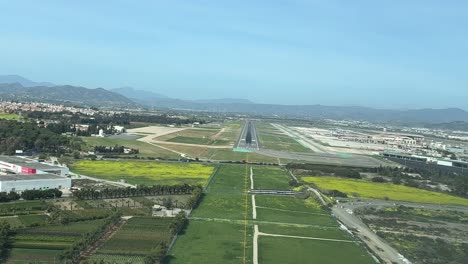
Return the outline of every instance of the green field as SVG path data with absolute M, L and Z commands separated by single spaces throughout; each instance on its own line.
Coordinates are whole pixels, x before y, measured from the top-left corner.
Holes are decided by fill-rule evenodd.
M 215 218 L 232 219 L 240 220 L 245 218 L 245 208 L 247 205 L 247 210 L 250 210 L 250 197 L 246 197 L 246 188 L 251 186 L 247 184 L 247 176 L 248 171 L 247 166 L 237 165 L 222 165 L 210 183 L 206 190 L 206 194 L 202 198 L 200 205 L 192 214 L 193 217 Z
M 6 263 L 34 263 L 37 261 L 42 261 L 48 263 L 59 263 L 59 256 L 61 252 L 71 246 L 73 243 L 81 238 L 83 234 L 93 231 L 102 223 L 102 220 L 95 220 L 72 223 L 65 225 L 53 225 L 20 229 L 16 230 L 16 234 L 11 237 L 11 249 Z
M 261 234 L 258 239 L 259 253 L 259 263 L 357 263 L 373 263 L 372 259 L 360 245 L 356 242 L 347 233 L 340 229 L 336 221 L 313 198 L 303 199 L 292 197 L 264 195 L 255 195 L 257 216 L 253 220 L 252 203 L 252 195 L 246 193 L 250 187 L 250 165 L 222 165 L 209 184 L 198 208 L 193 211 L 189 225 L 185 232 L 179 236 L 173 248 L 169 254 L 169 263 L 253 263 L 253 235 L 254 225 L 258 225 L 260 232 L 279 235 L 308 237 L 322 239 L 336 239 L 345 241 L 312 240 L 301 238 L 272 237 Z M 276 187 L 287 186 L 289 176 L 278 167 L 254 167 L 254 183 L 257 177 L 261 185 Z M 337 257 L 336 248 L 342 248 L 345 256 Z M 349 260 L 345 262 L 334 262 L 340 261 Z
M 291 178 L 288 172 L 284 169 L 277 167 L 269 167 L 264 166 L 260 167 L 254 167 L 253 170 L 254 185 L 254 189 L 265 189 L 284 190 L 288 190 L 292 187 L 289 186 L 289 181 Z
M 201 263 L 212 264 L 217 264 L 221 263 L 232 264 L 244 263 L 244 225 L 240 224 L 219 222 L 212 222 L 191 220 L 185 232 L 179 236 L 172 250 L 169 254 L 168 263 L 175 264 L 197 264 Z M 252 263 L 252 230 L 250 226 L 247 231 L 247 235 L 248 239 L 245 246 L 245 263 Z
M 357 197 L 377 199 L 388 199 L 392 200 L 413 202 L 418 203 L 422 203 L 462 205 L 468 206 L 468 200 L 460 197 L 452 196 L 447 194 L 435 192 L 399 185 L 388 183 L 377 183 L 359 180 L 347 179 L 331 177 L 302 177 L 303 182 L 315 184 L 321 189 L 332 190 L 338 190 L 345 193 L 350 197 Z
M 148 185 L 154 185 L 158 184 L 162 185 L 189 184 L 200 184 L 204 185 L 213 171 L 213 166 L 191 163 L 166 163 L 158 162 L 136 161 L 94 161 L 85 160 L 76 162 L 72 165 L 71 170 L 75 173 L 86 175 L 113 181 L 118 181 L 123 178 L 128 182 L 133 184 Z
M 8 253 L 8 258 L 6 263 L 11 264 L 37 263 L 59 263 L 59 255 L 61 254 L 62 250 L 43 249 L 39 250 L 38 249 L 16 248 L 12 248 Z
M 255 125 L 259 142 L 261 147 L 267 149 L 288 151 L 293 152 L 311 152 L 311 150 L 305 147 L 289 136 L 283 133 L 279 130 L 272 126 L 271 124 L 258 122 Z
M 219 140 L 215 139 L 215 140 L 207 138 L 200 138 L 190 137 L 178 136 L 171 139 L 167 140 L 169 142 L 173 142 L 190 144 L 207 145 L 228 145 L 229 142 L 224 140 Z
M 142 157 L 148 157 L 168 159 L 179 159 L 180 155 L 171 151 L 143 142 L 139 141 L 136 139 L 123 139 L 104 137 L 106 138 L 96 137 L 80 137 L 85 143 L 89 151 L 94 151 L 94 146 L 108 146 L 112 147 L 117 145 L 140 150 L 137 156 Z
M 321 209 L 318 203 L 311 197 L 306 200 L 304 200 L 293 197 L 272 196 L 266 195 L 256 195 L 257 217 L 258 220 L 270 222 L 308 225 L 316 225 L 326 227 L 337 227 L 337 223 L 325 210 Z
M 222 165 L 213 178 L 207 188 L 207 192 L 202 199 L 198 208 L 193 211 L 191 220 L 187 229 L 184 233 L 180 235 L 172 251 L 170 252 L 169 263 L 237 263 L 245 261 L 250 264 L 252 251 L 251 246 L 252 224 L 248 221 L 251 216 L 251 205 L 250 197 L 245 194 L 249 186 L 248 177 L 249 170 L 247 166 L 243 165 Z
M 290 263 L 315 263 L 319 264 L 354 263 L 359 264 L 376 263 L 366 251 L 355 243 L 351 243 L 324 241 L 319 241 L 303 239 L 276 237 L 270 237 L 260 236 L 258 241 L 259 259 L 259 263 L 277 264 Z
M 1 113 L 0 114 L 0 119 L 13 120 L 17 120 L 22 116 L 17 115 L 17 114 Z
M 190 128 L 169 134 L 158 137 L 156 140 L 161 141 L 190 144 L 203 145 L 232 145 L 236 142 L 241 130 L 241 126 L 239 122 L 227 122 L 218 126 L 210 127 Z
M 210 148 L 202 146 L 203 145 L 197 146 L 175 145 L 173 144 L 158 143 L 158 145 L 183 153 L 184 153 L 193 158 L 201 158 L 213 160 L 226 161 L 242 161 L 244 160 L 252 162 L 278 163 L 278 159 L 273 157 L 263 155 L 256 153 L 245 153 L 235 152 L 230 148 Z
M 19 215 L 40 214 L 44 212 L 44 211 L 47 207 L 46 203 L 43 201 L 14 201 L 16 202 L 0 203 L 0 216 L 10 216 Z
M 257 221 L 259 232 L 263 233 L 277 235 L 294 236 L 296 237 L 274 237 L 260 234 L 258 238 L 258 257 L 259 263 L 270 263 L 274 264 L 289 263 L 375 263 L 371 257 L 350 235 L 339 228 L 337 222 L 311 197 L 305 200 L 292 197 L 261 195 L 256 195 L 257 215 Z M 326 239 L 335 239 L 341 241 L 330 241 Z M 313 240 L 306 238 L 313 238 Z
M 92 261 L 98 261 L 103 260 L 108 262 L 110 257 L 114 263 L 125 263 L 129 262 L 134 263 L 143 263 L 144 258 L 153 248 L 157 247 L 159 243 L 169 244 L 172 236 L 169 227 L 173 219 L 169 218 L 143 217 L 135 217 L 128 220 L 120 230 L 115 234 L 94 254 L 87 260 Z

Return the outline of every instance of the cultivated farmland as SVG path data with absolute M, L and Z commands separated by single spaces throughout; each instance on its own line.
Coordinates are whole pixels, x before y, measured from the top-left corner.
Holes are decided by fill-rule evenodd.
M 133 184 L 150 185 L 154 185 L 158 184 L 162 185 L 189 184 L 199 184 L 204 185 L 211 174 L 213 170 L 213 166 L 198 164 L 169 163 L 153 162 L 131 161 L 79 161 L 72 165 L 72 171 L 76 173 L 95 177 L 113 181 L 124 179 L 128 182 Z
M 65 225 L 54 225 L 21 229 L 17 230 L 15 235 L 11 239 L 11 249 L 9 253 L 9 257 L 6 263 L 28 263 L 38 261 L 42 261 L 46 263 L 59 263 L 59 255 L 76 241 L 80 239 L 83 234 L 93 231 L 104 220 L 95 220 L 91 221 L 88 221 L 72 223 Z
M 291 178 L 288 172 L 284 169 L 277 167 L 269 167 L 264 166 L 260 167 L 253 167 L 253 172 L 255 185 L 254 183 L 254 189 L 267 189 L 282 190 L 286 190 L 290 189 L 289 182 Z
M 303 182 L 312 183 L 321 189 L 332 190 L 338 190 L 345 193 L 350 197 L 356 197 L 378 199 L 386 199 L 419 203 L 423 203 L 463 205 L 468 205 L 468 200 L 460 197 L 452 196 L 447 194 L 435 192 L 399 185 L 388 183 L 378 183 L 359 180 L 347 179 L 332 177 L 302 177 Z
M 250 186 L 250 165 L 222 165 L 209 184 L 199 206 L 192 214 L 189 225 L 185 232 L 179 236 L 173 248 L 169 253 L 169 263 L 275 263 L 310 263 L 310 259 L 318 259 L 320 263 L 337 263 L 336 248 L 341 248 L 346 256 L 338 259 L 347 263 L 373 263 L 373 259 L 354 238 L 340 228 L 338 224 L 331 216 L 329 212 L 323 209 L 312 197 L 301 199 L 292 196 L 252 195 L 248 193 Z M 259 186 L 275 188 L 289 188 L 287 173 L 276 167 L 253 167 L 254 186 L 258 186 L 254 180 L 259 179 Z
M 135 217 L 128 220 L 120 230 L 113 236 L 94 254 L 87 259 L 90 261 L 98 262 L 102 260 L 109 264 L 109 260 L 114 263 L 144 263 L 144 257 L 160 243 L 169 244 L 172 236 L 169 227 L 173 219 L 169 218 L 143 217 Z

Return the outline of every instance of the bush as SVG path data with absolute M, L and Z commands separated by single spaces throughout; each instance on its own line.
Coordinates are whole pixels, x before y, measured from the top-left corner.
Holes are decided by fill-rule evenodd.
M 380 177 L 376 177 L 372 178 L 373 183 L 374 182 L 381 183 L 385 183 L 388 181 L 386 180 L 382 177 L 378 176 Z

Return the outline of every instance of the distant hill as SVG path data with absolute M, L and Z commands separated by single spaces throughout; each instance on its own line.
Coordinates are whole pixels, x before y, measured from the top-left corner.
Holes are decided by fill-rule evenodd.
M 58 103 L 65 103 L 63 102 L 75 103 L 94 106 L 128 106 L 137 105 L 133 101 L 119 94 L 101 88 L 91 89 L 69 85 L 51 86 L 53 87 L 43 86 L 25 87 L 19 83 L 14 83 L 12 84 L 0 84 L 0 98 L 8 100 L 33 101 L 38 101 Z
M 118 88 L 110 89 L 110 91 L 121 94 L 122 95 L 129 98 L 139 100 L 148 101 L 153 99 L 168 98 L 168 97 L 162 94 L 152 92 L 143 90 L 139 90 L 131 87 L 122 87 Z
M 135 106 L 139 105 L 153 106 L 158 108 L 191 110 L 211 112 L 253 114 L 280 117 L 295 117 L 309 119 L 364 120 L 362 121 L 414 124 L 426 124 L 430 125 L 441 124 L 436 127 L 449 126 L 464 129 L 468 120 L 468 112 L 458 108 L 403 110 L 375 109 L 366 107 L 350 106 L 297 105 L 257 104 L 245 99 L 230 98 L 205 100 L 184 100 L 171 98 L 164 95 L 148 91 L 138 90 L 131 87 L 124 87 L 108 90 L 102 88 L 92 89 L 67 85 L 54 85 L 50 83 L 38 83 L 16 75 L 0 75 L 0 99 L 56 102 L 61 103 L 66 102 L 99 106 Z
M 208 104 L 253 104 L 253 102 L 249 100 L 245 99 L 233 98 L 222 98 L 220 99 L 209 99 L 195 100 L 191 101 L 195 103 Z
M 44 86 L 48 87 L 55 86 L 55 84 L 48 82 L 35 82 L 18 75 L 0 75 L 0 84 L 7 84 L 18 83 L 25 87 Z
M 200 111 L 233 113 L 254 114 L 283 117 L 294 117 L 308 119 L 318 119 L 359 120 L 377 122 L 404 123 L 404 124 L 425 123 L 429 124 L 442 123 L 448 123 L 457 121 L 468 122 L 468 112 L 458 108 L 438 109 L 400 110 L 382 109 L 354 106 L 334 106 L 312 105 L 289 105 L 267 104 L 245 103 L 209 103 L 197 101 L 188 101 L 173 99 L 158 99 L 153 101 L 152 105 L 162 108 L 166 108 L 192 110 Z
M 169 107 L 190 107 L 195 106 L 195 108 L 197 104 L 250 104 L 254 103 L 246 99 L 232 98 L 211 99 L 191 100 L 184 100 L 171 98 L 165 95 L 149 91 L 144 90 L 140 90 L 130 87 L 123 87 L 119 88 L 110 89 L 110 91 L 118 93 L 131 99 L 139 103 L 147 105 L 158 106 L 162 104 Z

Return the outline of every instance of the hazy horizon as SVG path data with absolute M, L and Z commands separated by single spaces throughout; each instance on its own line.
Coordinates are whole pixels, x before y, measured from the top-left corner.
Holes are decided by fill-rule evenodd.
M 154 1 L 131 2 L 119 1 L 99 2 L 21 1 L 0 1 L 2 30 L 0 37 L 0 74 L 16 74 L 34 81 L 76 85 L 91 88 L 102 87 L 108 89 L 128 86 L 182 99 L 242 98 L 261 103 L 300 105 L 363 106 L 384 109 L 450 108 L 455 107 L 467 110 L 468 88 L 468 77 L 464 71 L 468 65 L 468 29 L 468 2 L 412 1 L 377 2 L 373 1 L 255 1 L 237 1 L 233 3 L 214 1 L 172 1 L 168 2 Z

